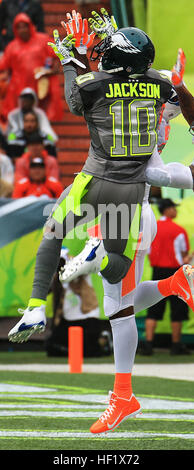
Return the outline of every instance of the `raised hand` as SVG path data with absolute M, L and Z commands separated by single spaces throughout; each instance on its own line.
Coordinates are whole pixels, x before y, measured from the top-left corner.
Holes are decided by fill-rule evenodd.
M 85 68 L 85 65 L 80 62 L 79 60 L 74 57 L 73 47 L 75 46 L 75 41 L 76 41 L 72 34 L 67 35 L 62 41 L 60 39 L 58 30 L 57 29 L 53 31 L 54 41 L 54 43 L 48 41 L 48 45 L 52 48 L 56 55 L 59 59 L 62 65 L 64 65 L 70 62 L 73 62 L 80 66 L 80 67 Z
M 102 18 L 97 12 L 93 11 L 92 10 L 92 15 L 93 17 L 88 20 L 89 23 L 91 28 L 96 34 L 101 39 L 112 36 L 118 29 L 114 16 L 109 16 L 107 11 L 103 8 L 100 9 L 102 16 Z
M 88 28 L 88 21 L 86 18 L 82 19 L 82 17 L 80 13 L 73 10 L 72 15 L 69 13 L 67 13 L 67 22 L 62 21 L 61 23 L 68 35 L 72 34 L 72 35 L 75 40 L 75 47 L 80 54 L 86 54 L 88 49 L 92 44 L 95 36 L 95 32 L 89 33 Z
M 174 66 L 172 70 L 172 82 L 175 87 L 178 87 L 182 85 L 183 81 L 183 77 L 185 69 L 186 59 L 184 52 L 181 48 L 179 48 L 177 58 L 176 64 Z

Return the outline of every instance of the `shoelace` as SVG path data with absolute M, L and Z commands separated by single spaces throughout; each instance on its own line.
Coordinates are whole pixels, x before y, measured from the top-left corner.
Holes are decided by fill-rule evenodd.
M 114 411 L 116 407 L 117 406 L 113 403 L 111 404 L 110 404 L 108 408 L 105 411 L 101 417 L 99 418 L 102 423 L 104 423 L 105 420 L 106 422 L 107 418 L 109 418 L 111 416 Z
M 114 411 L 116 407 L 116 399 L 112 398 L 111 399 L 112 392 L 109 392 L 109 399 L 104 402 L 105 403 L 109 403 L 109 405 L 108 407 L 103 413 L 100 417 L 99 419 L 102 423 L 108 419 L 112 414 Z

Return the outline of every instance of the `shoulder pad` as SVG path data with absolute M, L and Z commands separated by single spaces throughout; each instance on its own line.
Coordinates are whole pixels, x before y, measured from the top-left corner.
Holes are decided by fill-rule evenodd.
M 89 81 L 95 80 L 95 74 L 92 72 L 88 72 L 88 73 L 81 75 L 80 74 L 77 78 L 76 76 L 76 81 L 77 85 L 81 86 L 81 85 L 86 83 L 87 82 L 91 82 Z
M 159 71 L 155 69 L 151 68 L 146 72 L 146 75 L 151 77 L 152 78 L 159 79 L 166 82 L 167 83 L 172 86 L 172 82 L 171 82 L 169 74 L 165 71 L 163 70 L 159 70 Z

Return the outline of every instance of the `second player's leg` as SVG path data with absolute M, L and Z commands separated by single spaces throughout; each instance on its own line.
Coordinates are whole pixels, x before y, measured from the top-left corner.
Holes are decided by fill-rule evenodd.
M 191 164 L 190 166 L 186 166 L 179 162 L 172 162 L 168 164 L 164 164 L 163 160 L 156 149 L 148 162 L 146 169 L 146 180 L 148 184 L 155 186 L 162 187 L 170 187 L 184 189 L 189 189 L 193 190 L 194 182 L 194 166 Z

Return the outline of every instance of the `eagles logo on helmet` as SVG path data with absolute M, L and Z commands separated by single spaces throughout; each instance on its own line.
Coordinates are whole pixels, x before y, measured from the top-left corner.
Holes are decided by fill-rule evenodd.
M 116 72 L 124 69 L 129 74 L 144 73 L 153 63 L 155 55 L 155 49 L 152 42 L 145 32 L 135 27 L 129 27 L 125 28 L 122 28 L 116 31 L 111 37 L 107 37 L 93 48 L 90 59 L 95 60 L 100 59 L 99 70 L 104 70 L 108 72 Z M 95 52 L 97 56 L 93 56 Z

